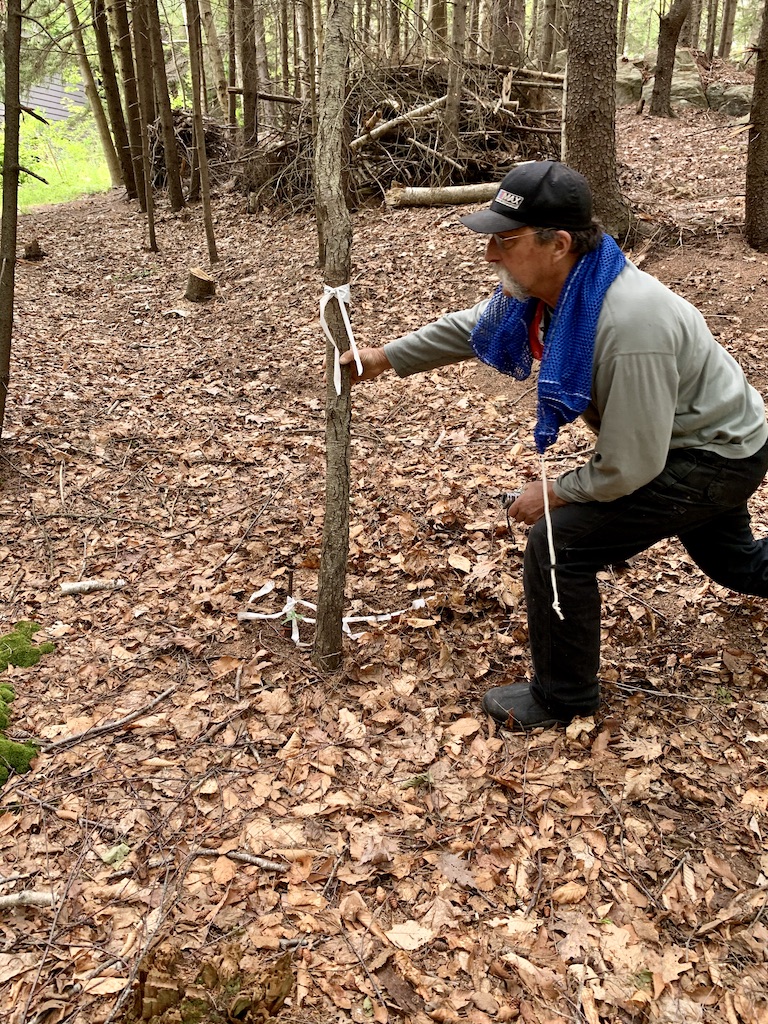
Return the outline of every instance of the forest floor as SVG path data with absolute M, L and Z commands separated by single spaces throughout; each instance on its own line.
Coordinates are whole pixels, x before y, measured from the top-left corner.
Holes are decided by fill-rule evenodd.
M 159 253 L 147 252 L 141 215 L 114 193 L 32 213 L 20 219 L 21 240 L 40 239 L 46 259 L 20 263 L 11 389 L 0 459 L 0 634 L 29 619 L 57 646 L 34 667 L 7 671 L 17 695 L 7 736 L 45 743 L 30 773 L 9 780 L 0 805 L 0 894 L 54 893 L 53 907 L 17 906 L 0 918 L 0 1018 L 12 1024 L 117 1021 L 130 1012 L 168 1024 L 182 1020 L 320 1022 L 658 1021 L 763 1024 L 768 1020 L 768 638 L 767 604 L 728 593 L 702 576 L 675 540 L 657 546 L 620 572 L 602 574 L 604 704 L 596 718 L 522 737 L 493 729 L 478 704 L 488 686 L 525 677 L 529 667 L 520 571 L 525 529 L 507 529 L 498 494 L 536 476 L 531 388 L 470 364 L 355 389 L 348 607 L 353 616 L 405 610 L 394 621 L 358 624 L 345 643 L 343 671 L 321 679 L 310 662 L 311 624 L 297 619 L 298 646 L 281 612 L 288 598 L 314 600 L 323 516 L 324 392 L 315 227 L 309 216 L 245 215 L 243 196 L 224 192 L 216 198 L 218 295 L 204 306 L 183 299 L 188 267 L 207 265 L 200 210 L 158 217 Z M 697 111 L 666 122 L 619 112 L 621 181 L 651 236 L 629 255 L 700 308 L 713 331 L 764 394 L 768 388 L 767 257 L 749 250 L 742 237 L 746 134 L 733 120 Z M 379 343 L 476 300 L 494 287 L 478 239 L 459 227 L 457 209 L 377 210 L 356 213 L 352 313 L 358 344 Z M 590 437 L 576 424 L 563 431 L 551 460 L 564 468 L 586 457 Z M 121 588 L 65 597 L 61 583 L 96 578 L 125 581 Z M 752 504 L 757 532 L 768 533 L 768 488 Z M 241 622 L 246 610 L 277 616 Z

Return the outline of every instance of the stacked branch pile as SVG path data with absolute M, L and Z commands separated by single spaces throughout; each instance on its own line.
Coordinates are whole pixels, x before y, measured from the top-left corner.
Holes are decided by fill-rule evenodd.
M 392 188 L 457 186 L 499 180 L 514 162 L 529 159 L 558 157 L 560 146 L 562 76 L 477 64 L 466 65 L 462 83 L 458 140 L 451 137 L 445 118 L 448 81 L 448 65 L 436 62 L 430 65 L 368 68 L 352 80 L 347 107 L 347 133 L 349 149 L 348 188 L 353 203 L 384 197 Z M 310 105 L 293 103 L 276 104 L 281 122 L 262 129 L 259 141 L 241 154 L 241 181 L 251 196 L 252 207 L 286 204 L 296 209 L 313 204 L 314 130 Z

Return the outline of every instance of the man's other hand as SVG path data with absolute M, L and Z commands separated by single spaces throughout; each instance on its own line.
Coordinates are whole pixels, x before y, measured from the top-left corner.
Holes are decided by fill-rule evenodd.
M 362 347 L 358 352 L 363 369 L 362 375 L 358 373 L 351 350 L 342 353 L 340 357 L 341 366 L 350 366 L 351 380 L 353 384 L 374 379 L 392 367 L 385 353 L 383 348 L 373 347 Z
M 538 480 L 527 486 L 521 495 L 508 509 L 509 517 L 518 522 L 533 525 L 544 516 L 544 499 L 542 482 Z M 548 486 L 549 509 L 560 507 L 568 503 L 557 496 L 552 485 Z

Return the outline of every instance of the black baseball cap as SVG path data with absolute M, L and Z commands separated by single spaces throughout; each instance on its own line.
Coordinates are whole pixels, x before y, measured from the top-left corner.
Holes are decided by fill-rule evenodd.
M 592 225 L 592 195 L 586 177 L 562 163 L 553 161 L 529 161 L 518 165 L 505 176 L 489 208 L 460 218 L 462 224 L 477 232 L 487 234 L 499 233 L 525 226 L 571 230 L 584 230 Z

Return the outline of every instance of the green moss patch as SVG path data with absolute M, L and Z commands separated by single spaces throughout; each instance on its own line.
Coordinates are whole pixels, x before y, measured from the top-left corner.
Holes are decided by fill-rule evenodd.
M 50 642 L 39 644 L 32 643 L 32 637 L 41 628 L 38 624 L 23 621 L 16 624 L 12 632 L 0 637 L 0 672 L 4 671 L 11 665 L 18 667 L 30 667 L 36 665 L 44 654 L 52 652 L 56 647 Z M 0 787 L 6 782 L 11 773 L 20 774 L 27 772 L 38 749 L 34 744 L 14 742 L 0 735 Z M 5 731 L 10 721 L 10 705 L 16 696 L 13 687 L 6 683 L 0 683 L 0 734 Z
M 37 623 L 22 621 L 15 625 L 13 632 L 0 637 L 0 672 L 5 671 L 10 664 L 16 667 L 31 667 L 38 663 L 43 654 L 55 651 L 55 644 L 48 642 L 39 645 L 32 643 L 32 638 L 41 628 Z

